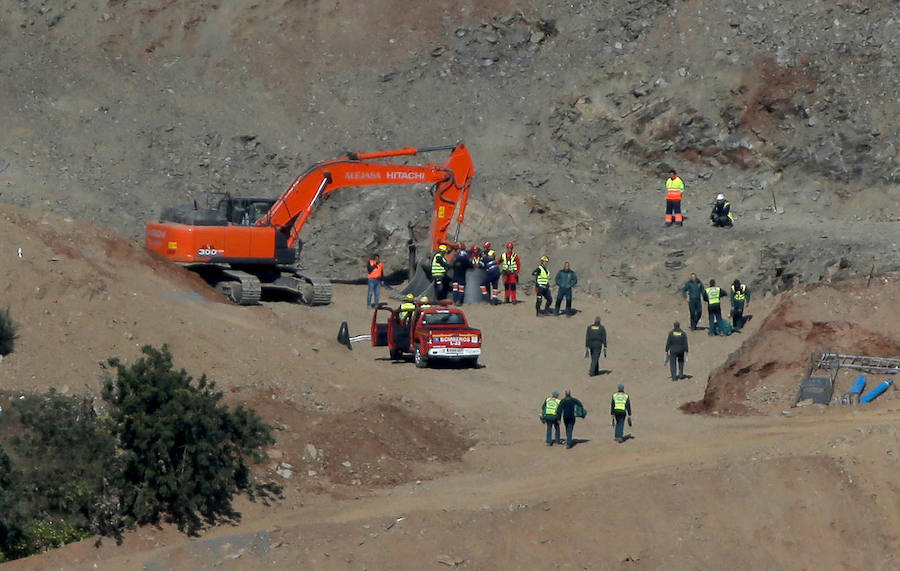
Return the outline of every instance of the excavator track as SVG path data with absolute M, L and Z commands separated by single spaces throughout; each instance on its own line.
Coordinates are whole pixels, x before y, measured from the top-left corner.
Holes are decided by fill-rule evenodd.
M 249 273 L 232 269 L 223 269 L 222 274 L 230 279 L 224 280 L 216 284 L 216 289 L 223 292 L 233 303 L 240 305 L 255 305 L 259 303 L 262 291 L 262 287 L 259 279 L 255 276 Z
M 305 281 L 301 296 L 304 303 L 313 306 L 330 304 L 332 300 L 332 283 L 328 278 L 299 273 L 295 274 Z

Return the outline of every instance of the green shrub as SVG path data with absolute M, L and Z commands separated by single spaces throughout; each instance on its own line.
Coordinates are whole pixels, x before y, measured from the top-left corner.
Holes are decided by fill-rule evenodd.
M 16 543 L 11 546 L 10 553 L 11 558 L 25 557 L 63 546 L 63 545 L 90 537 L 92 534 L 64 520 L 38 520 L 30 523 L 26 528 L 24 534 Z
M 233 411 L 218 403 L 223 395 L 204 375 L 197 382 L 183 369 L 174 371 L 171 353 L 165 344 L 160 351 L 148 345 L 142 348 L 143 356 L 128 368 L 115 358 L 108 361 L 117 371 L 116 379 L 108 378 L 104 384 L 103 397 L 110 405 L 111 427 L 118 438 L 123 466 L 117 482 L 123 512 L 137 524 L 175 523 L 181 531 L 194 535 L 206 525 L 237 521 L 241 515 L 232 508 L 232 496 L 243 493 L 254 499 L 258 493 L 264 500 L 280 490 L 272 484 L 253 484 L 248 461 L 262 460 L 262 447 L 274 443 L 270 427 L 262 422 L 254 411 L 239 407 Z
M 0 311 L 0 357 L 8 355 L 13 352 L 15 341 L 18 337 L 17 332 L 19 326 L 11 319 L 9 307 L 4 311 Z
M 2 445 L 0 445 L 0 563 L 12 557 L 13 546 L 20 541 L 23 535 L 23 527 L 25 519 L 18 504 L 19 491 L 18 487 L 21 479 L 21 474 L 14 466 Z
M 48 393 L 16 401 L 10 412 L 11 416 L 22 428 L 21 435 L 12 439 L 14 450 L 24 471 L 28 474 L 28 485 L 21 495 L 31 514 L 47 514 L 52 517 L 65 518 L 73 525 L 99 534 L 120 537 L 126 523 L 116 513 L 102 510 L 117 493 L 109 484 L 110 474 L 119 470 L 115 436 L 94 411 L 93 400 L 90 396 L 69 396 L 60 394 L 53 389 Z

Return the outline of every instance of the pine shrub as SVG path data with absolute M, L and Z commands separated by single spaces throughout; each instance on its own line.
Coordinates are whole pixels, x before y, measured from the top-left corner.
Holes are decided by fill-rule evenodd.
M 17 336 L 18 324 L 11 319 L 9 307 L 4 311 L 0 311 L 0 357 L 8 355 L 13 352 L 15 340 L 19 337 Z

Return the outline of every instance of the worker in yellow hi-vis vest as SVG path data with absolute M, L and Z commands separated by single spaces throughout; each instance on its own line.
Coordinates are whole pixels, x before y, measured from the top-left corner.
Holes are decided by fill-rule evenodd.
M 674 223 L 679 226 L 683 226 L 683 217 L 681 209 L 681 205 L 684 189 L 684 181 L 679 177 L 674 169 L 671 169 L 669 178 L 666 181 L 666 204 L 665 225 L 670 226 Z

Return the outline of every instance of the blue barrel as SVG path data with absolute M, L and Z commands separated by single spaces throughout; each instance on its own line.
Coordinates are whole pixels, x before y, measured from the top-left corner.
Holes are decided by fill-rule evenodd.
M 866 384 L 866 378 L 864 374 L 860 374 L 850 389 L 849 394 L 861 394 L 865 388 Z
M 867 403 L 872 401 L 875 399 L 888 389 L 893 383 L 893 379 L 887 379 L 878 385 L 868 393 L 860 398 L 860 403 Z

